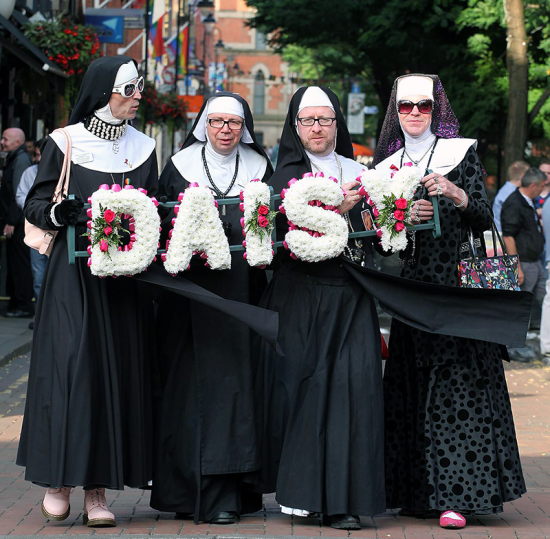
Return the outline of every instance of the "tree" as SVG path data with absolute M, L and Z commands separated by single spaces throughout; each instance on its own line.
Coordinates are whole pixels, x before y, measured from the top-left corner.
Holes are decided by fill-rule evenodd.
M 506 66 L 506 23 L 503 0 L 433 0 L 426 2 L 415 0 L 339 0 L 335 10 L 333 0 L 247 0 L 248 4 L 257 8 L 257 13 L 251 24 L 272 36 L 271 43 L 281 52 L 293 43 L 322 55 L 325 48 L 336 51 L 339 55 L 323 59 L 325 76 L 344 77 L 360 77 L 372 84 L 378 94 L 382 108 L 387 107 L 393 81 L 399 75 L 409 72 L 438 73 L 441 78 L 461 125 L 461 135 L 479 138 L 481 153 L 498 155 L 496 150 L 504 141 L 508 103 L 508 78 Z M 540 136 L 550 129 L 550 125 L 545 121 L 550 112 L 544 98 L 550 70 L 549 2 L 542 1 L 525 7 L 525 23 L 529 46 L 529 105 L 531 109 L 531 135 Z M 490 165 L 494 173 L 497 165 Z M 528 97 L 524 91 L 523 102 Z

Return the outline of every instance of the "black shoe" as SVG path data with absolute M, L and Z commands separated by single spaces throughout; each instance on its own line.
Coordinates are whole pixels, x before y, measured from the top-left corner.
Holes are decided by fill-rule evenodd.
M 194 516 L 194 514 L 192 513 L 176 512 L 175 515 L 175 519 L 182 520 L 193 520 Z
M 233 524 L 239 521 L 239 515 L 233 511 L 221 511 L 213 518 L 210 521 L 211 524 Z
M 34 321 L 31 321 L 28 326 L 29 329 L 34 330 Z
M 31 316 L 31 313 L 26 311 L 21 310 L 17 309 L 19 310 L 11 311 L 7 311 L 5 315 L 5 317 L 12 318 L 27 318 Z
M 353 530 L 357 530 L 361 529 L 360 521 L 359 516 L 353 515 L 340 514 L 338 515 L 330 515 L 330 526 L 335 529 Z

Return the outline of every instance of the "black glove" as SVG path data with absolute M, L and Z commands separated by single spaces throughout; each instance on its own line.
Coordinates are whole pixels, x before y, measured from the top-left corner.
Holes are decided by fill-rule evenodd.
M 84 204 L 82 200 L 78 198 L 73 199 L 65 199 L 54 208 L 54 215 L 55 219 L 60 226 L 75 225 L 77 222 Z M 52 203 L 47 206 L 45 210 L 45 219 L 52 228 L 60 228 L 54 224 L 51 218 L 51 210 L 55 203 Z
M 172 208 L 164 206 L 159 205 L 157 209 L 161 220 L 164 220 L 170 213 L 172 209 Z M 167 196 L 163 196 L 158 199 L 160 203 L 165 204 L 168 200 Z

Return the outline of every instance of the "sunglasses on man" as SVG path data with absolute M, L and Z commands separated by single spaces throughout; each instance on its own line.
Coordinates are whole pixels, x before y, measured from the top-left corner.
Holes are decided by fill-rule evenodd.
M 138 90 L 141 94 L 144 89 L 144 77 L 139 77 L 136 82 L 130 82 L 115 86 L 112 91 L 112 92 L 121 94 L 123 97 L 128 98 L 132 97 Z
M 423 114 L 428 114 L 432 113 L 433 109 L 433 101 L 429 99 L 424 99 L 415 103 L 409 100 L 402 100 L 398 101 L 397 106 L 398 112 L 401 114 L 410 114 L 413 110 L 416 105 L 419 112 Z

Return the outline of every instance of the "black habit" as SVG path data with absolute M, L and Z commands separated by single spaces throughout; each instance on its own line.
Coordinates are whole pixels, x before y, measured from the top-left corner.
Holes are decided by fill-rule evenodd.
M 25 479 L 46 487 L 83 486 L 87 489 L 101 487 L 119 489 L 146 486 L 152 475 L 152 439 L 151 362 L 155 355 L 148 329 L 152 324 L 152 298 L 132 278 L 100 279 L 92 274 L 85 259 L 79 257 L 74 265 L 69 265 L 67 256 L 67 226 L 59 230 L 45 273 L 37 309 L 25 412 L 17 463 L 26 467 Z M 103 184 L 119 183 L 127 177 L 135 188 L 142 187 L 152 196 L 156 193 L 158 182 L 157 160 L 152 140 L 128 126 L 128 132 L 120 140 L 120 153 L 116 158 L 134 163 L 134 167 L 123 173 L 101 170 L 102 162 L 98 157 L 86 166 L 73 163 L 69 191 L 84 201 Z M 78 142 L 86 147 L 86 140 L 96 149 L 110 155 L 112 143 L 85 131 L 82 120 L 107 102 L 119 67 L 131 59 L 126 57 L 106 58 L 95 61 L 88 71 L 68 128 Z M 45 218 L 45 209 L 49 204 L 61 170 L 64 152 L 50 136 L 45 145 L 35 183 L 27 197 L 24 213 L 30 222 L 42 228 L 50 228 Z M 86 212 L 82 210 L 76 229 L 76 250 L 86 250 L 89 240 L 81 235 L 86 232 Z M 140 154 L 131 154 L 131 147 L 140 148 Z
M 240 322 L 198 302 L 165 294 L 160 298 L 158 312 L 159 363 L 162 377 L 163 393 L 158 412 L 158 425 L 155 436 L 155 465 L 151 506 L 156 509 L 194 515 L 196 522 L 210 520 L 222 511 L 233 511 L 239 514 L 257 511 L 261 508 L 261 496 L 248 491 L 245 482 L 252 481 L 261 464 L 257 441 L 253 387 L 253 373 L 258 360 L 257 348 L 252 346 L 250 329 Z M 257 305 L 266 283 L 265 271 L 249 267 L 241 252 L 232 252 L 230 270 L 209 270 L 198 256 L 193 257 L 190 270 L 184 273 L 185 278 L 226 299 Z M 179 170 L 173 162 L 186 161 L 186 149 L 198 150 L 206 143 L 194 136 L 198 122 L 205 122 L 206 101 L 202 108 L 192 130 L 181 149 L 169 162 L 160 177 L 160 193 L 173 202 L 197 177 L 185 173 L 185 164 Z M 241 170 L 246 170 L 245 146 L 265 159 L 263 182 L 271 175 L 272 170 L 264 150 L 255 139 L 253 122 L 248 104 L 239 96 L 226 92 L 220 92 L 211 97 L 228 96 L 237 99 L 243 105 L 245 125 L 254 142 L 248 144 L 240 143 Z M 239 205 L 228 205 L 222 218 L 230 246 L 242 243 Z M 203 168 L 199 151 L 193 154 L 193 167 Z M 214 182 L 221 180 L 212 174 Z

